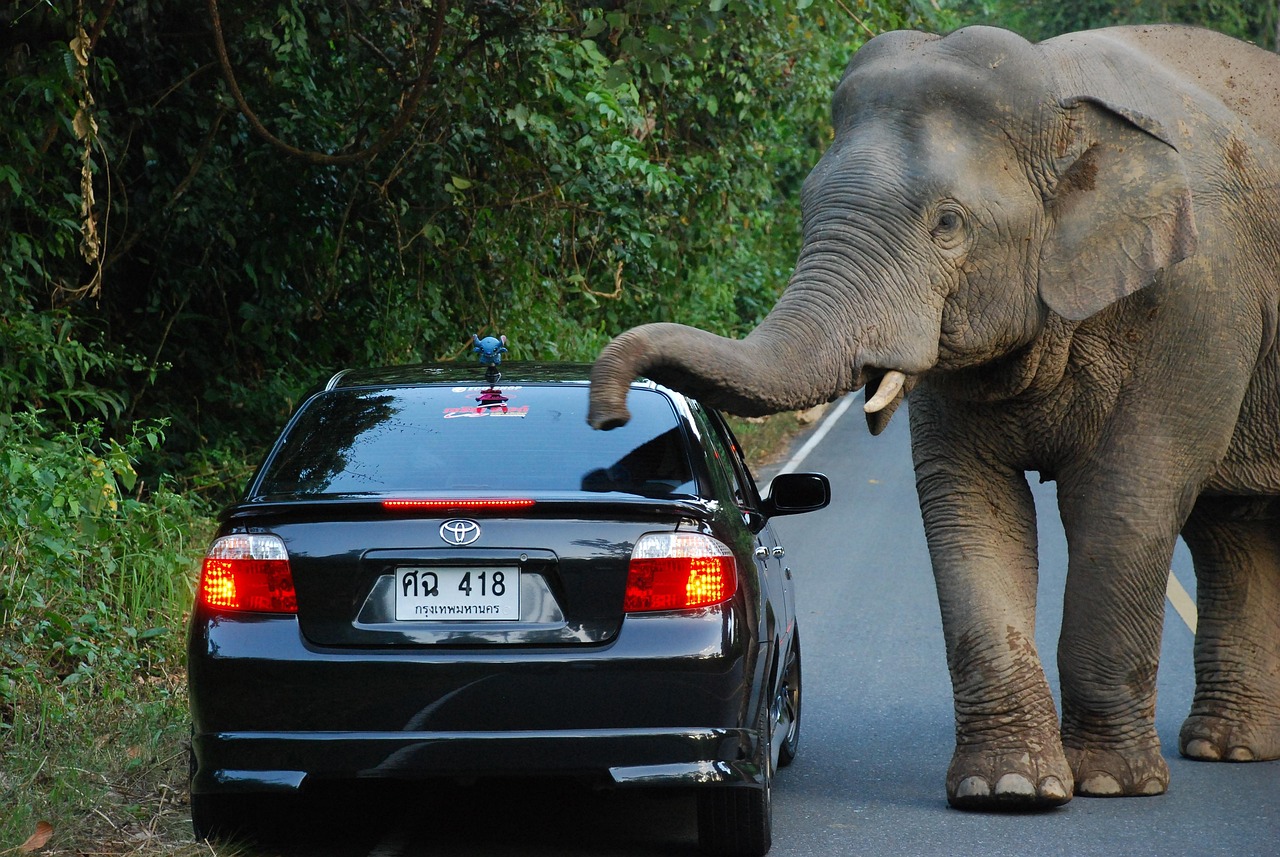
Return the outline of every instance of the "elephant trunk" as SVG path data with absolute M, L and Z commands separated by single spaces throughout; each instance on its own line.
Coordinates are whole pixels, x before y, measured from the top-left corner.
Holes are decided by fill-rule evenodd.
M 843 329 L 830 312 L 803 306 L 806 301 L 789 292 L 768 317 L 743 340 L 729 339 L 688 326 L 669 323 L 646 324 L 628 331 L 613 340 L 597 358 L 591 376 L 589 423 L 597 429 L 611 429 L 627 423 L 626 395 L 631 382 L 640 375 L 692 396 L 713 407 L 746 417 L 804 408 L 832 400 L 863 383 L 856 368 L 850 364 L 848 345 L 834 336 L 821 333 Z

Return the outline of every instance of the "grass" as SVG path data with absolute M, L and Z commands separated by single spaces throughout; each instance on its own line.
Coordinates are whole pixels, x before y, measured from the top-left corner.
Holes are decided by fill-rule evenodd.
M 68 431 L 52 431 L 35 413 L 11 415 L 0 426 L 0 854 L 210 854 L 209 847 L 191 842 L 186 804 L 188 718 L 182 631 L 191 596 L 192 571 L 212 525 L 206 508 L 164 486 L 143 486 L 133 466 L 140 455 L 162 443 L 162 425 L 141 426 L 123 441 L 105 440 L 92 422 Z
M 0 805 L 5 809 L 0 853 L 22 845 L 45 821 L 53 832 L 40 854 L 153 855 L 157 854 L 190 855 L 211 853 L 207 847 L 192 842 L 186 805 L 186 747 L 187 721 L 185 677 L 176 659 L 172 669 L 139 676 L 126 686 L 65 694 L 56 687 L 37 688 L 27 696 L 4 741 L 4 773 L 0 777 Z
M 729 417 L 728 422 L 743 448 L 750 467 L 758 479 L 762 470 L 782 463 L 791 451 L 795 439 L 812 427 L 825 411 L 826 405 L 806 411 L 782 413 L 762 418 L 747 418 Z
M 124 443 L 104 442 L 92 426 L 50 439 L 35 421 L 19 420 L 0 433 L 0 854 L 85 855 L 152 855 L 234 857 L 248 853 L 241 848 L 192 841 L 187 791 L 188 706 L 183 643 L 195 566 L 213 527 L 209 508 L 161 487 L 144 494 L 131 464 L 144 449 L 162 442 L 160 427 L 142 428 Z M 754 471 L 779 463 L 808 424 L 797 414 L 782 414 L 762 420 L 730 420 Z M 27 852 L 22 848 L 52 830 L 45 843 Z

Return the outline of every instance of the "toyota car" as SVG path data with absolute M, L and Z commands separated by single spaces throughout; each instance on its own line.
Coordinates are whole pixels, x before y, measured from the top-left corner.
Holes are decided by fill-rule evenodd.
M 341 372 L 298 407 L 238 502 L 225 511 L 204 562 L 188 637 L 192 729 L 191 811 L 197 837 L 236 836 L 273 800 L 305 808 L 309 790 L 356 780 L 449 782 L 491 777 L 525 781 L 571 776 L 603 787 L 685 787 L 697 805 L 699 847 L 709 854 L 761 855 L 771 846 L 771 777 L 797 753 L 801 707 L 801 651 L 792 570 L 769 521 L 775 516 L 819 510 L 829 502 L 829 484 L 822 474 L 781 474 L 762 499 L 731 432 L 718 413 L 657 384 L 638 379 L 629 393 L 630 423 L 610 432 L 587 426 L 589 366 L 508 364 L 502 367 L 422 366 Z

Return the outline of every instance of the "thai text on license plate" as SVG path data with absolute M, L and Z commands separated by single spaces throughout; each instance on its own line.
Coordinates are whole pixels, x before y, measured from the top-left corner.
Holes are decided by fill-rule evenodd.
M 515 567 L 474 567 L 468 568 L 404 567 L 396 570 L 395 599 L 395 619 L 400 620 L 426 620 L 447 621 L 470 620 L 519 620 L 519 569 Z

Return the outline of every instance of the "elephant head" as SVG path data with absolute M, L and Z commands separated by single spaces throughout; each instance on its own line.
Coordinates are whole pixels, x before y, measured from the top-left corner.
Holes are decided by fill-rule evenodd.
M 834 140 L 805 182 L 802 194 L 803 243 L 793 275 L 775 307 L 756 329 L 739 342 L 675 323 L 648 324 L 621 334 L 600 354 L 593 370 L 590 423 L 604 430 L 627 422 L 626 389 L 635 376 L 644 375 L 736 414 L 757 415 L 812 406 L 866 386 L 868 423 L 873 433 L 881 432 L 904 396 L 916 384 L 961 383 L 971 372 L 1025 350 L 1055 315 L 1070 324 L 1159 279 L 1161 271 L 1193 252 L 1196 236 L 1187 176 L 1169 128 L 1182 109 L 1166 94 L 1133 84 L 1121 62 L 1087 70 L 1071 59 L 1069 46 L 1033 45 L 1005 30 L 974 26 L 944 37 L 904 31 L 877 36 L 855 54 L 833 94 Z

